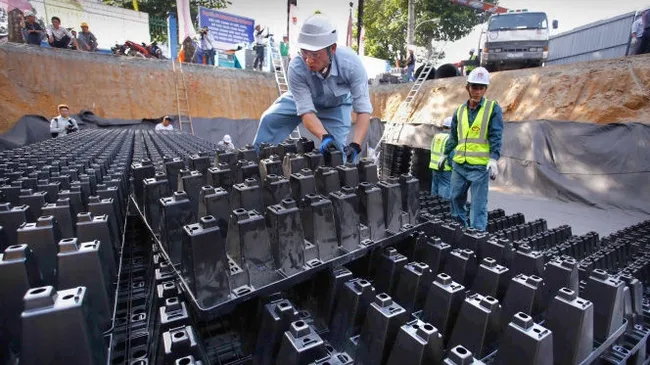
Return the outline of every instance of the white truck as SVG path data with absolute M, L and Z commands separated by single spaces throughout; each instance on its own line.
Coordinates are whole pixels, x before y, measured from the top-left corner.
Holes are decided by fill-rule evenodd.
M 491 71 L 495 71 L 542 66 L 548 57 L 548 49 L 550 32 L 548 19 L 545 12 L 530 12 L 526 10 L 510 10 L 506 13 L 492 14 L 489 19 L 487 28 L 484 32 L 484 39 L 480 57 L 480 65 Z M 552 23 L 553 29 L 557 29 L 558 23 L 555 19 Z

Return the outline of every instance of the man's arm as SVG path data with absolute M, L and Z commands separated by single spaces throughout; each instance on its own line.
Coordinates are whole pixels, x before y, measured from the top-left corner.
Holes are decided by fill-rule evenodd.
M 458 125 L 456 110 L 452 116 L 452 120 L 450 128 L 449 137 L 446 143 L 443 154 L 449 156 L 454 150 L 458 144 L 457 123 Z
M 491 116 L 489 124 L 488 133 L 488 139 L 490 146 L 490 158 L 497 160 L 500 158 L 500 152 L 502 145 L 502 136 L 504 124 L 503 119 L 502 110 L 500 106 L 495 103 L 494 109 Z
M 358 113 L 355 124 L 355 132 L 353 142 L 361 145 L 365 138 L 369 129 L 371 116 L 369 113 Z
M 328 133 L 323 126 L 322 123 L 315 113 L 311 112 L 302 115 L 301 117 L 303 124 L 309 131 L 311 133 L 321 140 L 322 140 L 324 135 L 328 134 Z M 340 143 L 344 143 L 344 141 Z

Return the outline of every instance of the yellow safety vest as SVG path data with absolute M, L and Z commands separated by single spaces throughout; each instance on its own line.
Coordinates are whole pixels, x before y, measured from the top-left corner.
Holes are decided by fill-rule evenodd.
M 437 133 L 432 140 L 431 147 L 431 155 L 429 168 L 439 172 L 438 166 L 438 162 L 441 156 L 443 156 L 446 144 L 449 137 L 449 133 Z M 447 162 L 444 167 L 444 171 L 451 171 L 452 169 L 450 165 Z
M 487 165 L 490 157 L 490 146 L 487 137 L 488 132 L 489 120 L 494 108 L 495 102 L 487 99 L 485 99 L 483 104 L 470 127 L 469 121 L 469 113 L 467 104 L 461 105 L 457 110 L 457 126 L 458 144 L 455 150 L 455 154 L 453 161 L 459 164 L 466 163 L 472 165 Z
M 466 72 L 470 72 L 478 66 L 471 64 L 473 65 L 467 65 L 465 68 Z M 472 55 L 469 59 L 471 61 L 475 60 L 477 57 L 476 55 Z

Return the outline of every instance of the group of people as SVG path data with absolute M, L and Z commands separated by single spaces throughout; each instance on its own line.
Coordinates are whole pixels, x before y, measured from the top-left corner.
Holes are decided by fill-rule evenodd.
M 183 41 L 178 58 L 180 62 L 204 64 L 207 65 L 215 65 L 215 58 L 217 51 L 212 38 L 208 27 L 202 27 L 195 39 L 188 37 Z M 253 69 L 261 71 L 263 67 L 267 48 L 266 43 L 266 39 L 273 36 L 269 33 L 268 28 L 264 28 L 259 24 L 255 26 L 253 49 L 255 52 L 255 57 L 253 63 Z M 279 48 L 280 54 L 283 59 L 283 63 L 285 66 L 285 70 L 289 59 L 289 48 L 288 37 L 285 35 L 280 43 Z
M 498 163 L 502 142 L 503 120 L 502 111 L 498 103 L 484 97 L 489 85 L 489 73 L 484 67 L 477 67 L 470 72 L 467 78 L 466 90 L 469 96 L 468 101 L 457 108 L 453 116 L 446 118 L 443 123 L 443 132 L 435 134 L 431 144 L 431 161 L 429 166 L 432 171 L 432 179 L 431 194 L 440 196 L 450 202 L 451 215 L 466 226 L 485 231 L 487 224 L 487 204 L 489 179 L 494 180 L 498 175 Z M 471 190 L 471 204 L 469 222 L 466 210 L 467 194 Z
M 89 25 L 85 22 L 80 24 L 81 31 L 77 32 L 73 29 L 66 28 L 61 25 L 61 21 L 59 17 L 55 16 L 51 17 L 51 24 L 44 29 L 37 20 L 33 12 L 28 10 L 24 12 L 24 25 L 22 29 L 22 42 L 29 44 L 40 46 L 45 38 L 50 46 L 56 48 L 69 48 L 84 51 L 92 52 L 96 51 L 98 46 L 97 39 L 93 33 L 89 31 Z
M 641 11 L 637 12 L 635 21 L 632 26 L 631 35 L 631 48 L 629 53 L 635 55 L 645 54 L 650 53 L 650 9 L 646 9 Z
M 337 30 L 327 18 L 317 13 L 304 20 L 298 37 L 299 56 L 291 60 L 288 67 L 288 90 L 263 113 L 253 144 L 258 150 L 262 143 L 279 144 L 301 123 L 320 141 L 320 151 L 324 154 L 334 150 L 343 152 L 346 162 L 356 163 L 362 151 L 361 146 L 367 134 L 373 109 L 369 97 L 368 78 L 360 57 L 347 47 L 337 47 Z M 482 230 L 487 228 L 487 201 L 489 180 L 497 177 L 502 138 L 503 122 L 502 111 L 498 103 L 484 97 L 489 83 L 489 73 L 485 68 L 476 67 L 468 75 L 466 87 L 469 97 L 445 123 L 448 133 L 441 133 L 435 137 L 432 144 L 431 167 L 434 171 L 432 192 L 451 200 L 450 208 L 452 217 L 467 226 Z M 466 210 L 467 193 L 471 190 L 472 201 L 469 222 Z M 356 113 L 354 133 L 351 134 L 352 112 Z

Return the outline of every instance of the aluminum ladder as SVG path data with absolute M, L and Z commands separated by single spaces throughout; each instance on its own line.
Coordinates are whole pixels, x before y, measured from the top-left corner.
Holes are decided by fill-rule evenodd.
M 382 142 L 394 143 L 398 141 L 405 123 L 407 123 L 412 110 L 413 103 L 417 96 L 423 84 L 427 79 L 433 69 L 433 62 L 429 61 L 426 61 L 416 80 L 409 91 L 405 99 L 400 105 L 396 113 L 393 117 L 393 122 L 388 122 L 385 129 L 384 133 L 375 147 L 375 152 L 380 147 Z
M 430 60 L 426 60 L 416 80 L 409 91 L 406 97 L 399 106 L 397 111 L 393 117 L 393 122 L 387 122 L 382 136 L 372 152 L 372 158 L 379 167 L 380 163 L 381 149 L 382 142 L 394 143 L 398 141 L 405 123 L 408 121 L 412 109 L 412 105 L 418 94 L 423 84 L 427 79 L 433 69 L 433 62 Z M 383 169 L 379 168 L 377 171 L 380 178 L 383 173 Z
M 183 71 L 182 62 L 178 62 L 178 65 L 176 59 L 172 59 L 172 65 L 174 76 L 177 105 L 177 112 L 180 131 L 187 129 L 190 134 L 194 135 L 192 119 L 190 112 L 189 101 L 186 84 Z
M 284 62 L 281 55 L 278 47 L 276 47 L 273 41 L 269 39 L 269 46 L 272 66 L 274 71 L 275 78 L 280 96 L 289 90 L 288 85 Z M 292 140 L 297 140 L 301 138 L 301 136 L 298 126 L 288 137 Z

